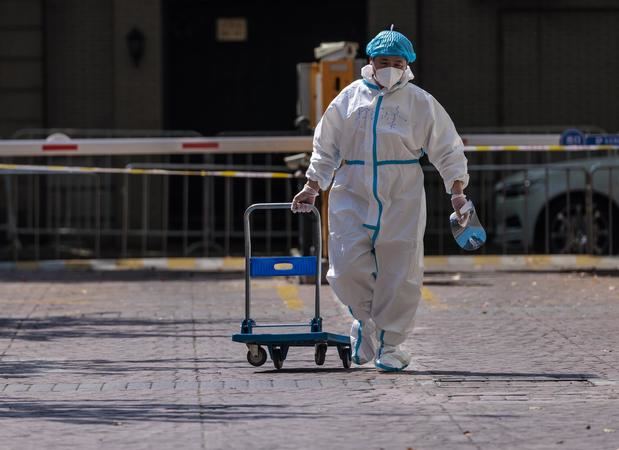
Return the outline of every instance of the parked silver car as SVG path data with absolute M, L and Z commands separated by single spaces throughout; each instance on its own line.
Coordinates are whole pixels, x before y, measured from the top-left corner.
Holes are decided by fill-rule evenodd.
M 494 243 L 510 250 L 521 249 L 543 253 L 580 253 L 605 254 L 619 253 L 619 177 L 619 156 L 571 160 L 517 172 L 503 179 L 495 185 L 495 212 Z M 589 184 L 592 188 L 591 221 L 588 225 L 586 194 Z

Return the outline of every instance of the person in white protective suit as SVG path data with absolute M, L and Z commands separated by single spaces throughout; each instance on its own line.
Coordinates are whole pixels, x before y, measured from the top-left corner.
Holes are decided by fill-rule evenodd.
M 383 31 L 368 43 L 366 50 L 371 62 L 361 70 L 362 78 L 345 87 L 327 108 L 315 130 L 311 160 L 306 175 L 308 182 L 292 201 L 292 211 L 307 212 L 321 190 L 327 190 L 333 181 L 329 198 L 329 267 L 327 279 L 336 295 L 349 309 L 354 318 L 350 332 L 353 362 L 360 365 L 374 360 L 376 368 L 385 371 L 403 370 L 410 363 L 410 355 L 400 347 L 412 330 L 415 313 L 421 297 L 423 270 L 423 240 L 426 222 L 426 206 L 422 169 L 418 161 L 425 153 L 440 173 L 447 193 L 452 195 L 452 204 L 457 214 L 466 201 L 463 190 L 468 184 L 467 162 L 463 149 L 463 143 L 447 113 L 434 97 L 409 81 L 414 78 L 409 66 L 416 58 L 411 41 L 392 29 Z

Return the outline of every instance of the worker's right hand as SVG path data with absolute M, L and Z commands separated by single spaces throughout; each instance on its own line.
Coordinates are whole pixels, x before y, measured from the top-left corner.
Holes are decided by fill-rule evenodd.
M 452 206 L 458 217 L 458 218 L 462 218 L 462 213 L 460 211 L 463 206 L 467 203 L 466 194 L 465 196 L 462 192 L 457 194 L 452 194 L 451 199 Z
M 313 206 L 316 198 L 319 194 L 319 192 L 306 184 L 300 192 L 293 198 L 291 208 L 292 212 L 296 213 L 300 212 L 304 213 L 311 212 Z

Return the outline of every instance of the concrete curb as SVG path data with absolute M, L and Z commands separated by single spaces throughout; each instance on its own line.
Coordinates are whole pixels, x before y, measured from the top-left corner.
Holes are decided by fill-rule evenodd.
M 426 272 L 487 272 L 520 271 L 619 271 L 619 256 L 606 257 L 582 255 L 509 255 L 505 256 L 478 255 L 474 256 L 427 256 L 424 260 Z M 0 271 L 44 271 L 67 270 L 98 271 L 128 271 L 137 270 L 205 272 L 216 273 L 243 272 L 245 268 L 245 261 L 243 257 L 226 257 L 224 258 L 169 258 L 101 259 L 51 260 L 43 261 L 5 262 L 0 263 Z
M 584 255 L 479 255 L 475 256 L 430 256 L 425 258 L 425 272 L 458 271 L 472 272 L 531 271 L 549 272 L 572 271 L 619 271 L 619 257 L 613 256 L 608 257 Z

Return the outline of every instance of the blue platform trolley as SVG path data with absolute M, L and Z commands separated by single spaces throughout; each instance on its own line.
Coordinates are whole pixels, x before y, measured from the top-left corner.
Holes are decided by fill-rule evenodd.
M 315 218 L 313 236 L 317 256 L 292 256 L 258 257 L 252 256 L 250 215 L 257 210 L 290 209 L 292 203 L 258 203 L 247 207 L 244 216 L 245 262 L 245 317 L 241 324 L 241 332 L 232 336 L 233 341 L 245 344 L 248 350 L 247 359 L 252 366 L 261 366 L 267 361 L 267 351 L 276 369 L 281 369 L 286 358 L 290 347 L 314 347 L 314 358 L 317 365 L 324 365 L 328 347 L 336 347 L 343 366 L 347 370 L 351 365 L 351 348 L 349 336 L 325 332 L 322 329 L 322 319 L 320 315 L 321 256 L 322 252 L 321 227 L 320 213 L 316 207 L 312 206 L 312 212 Z M 278 276 L 315 276 L 315 308 L 314 317 L 307 323 L 258 324 L 251 317 L 251 278 Z M 293 328 L 308 328 L 307 332 L 285 333 L 255 333 L 256 329 L 265 328 Z

